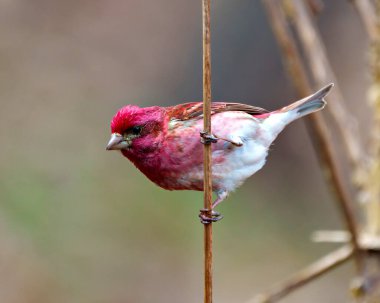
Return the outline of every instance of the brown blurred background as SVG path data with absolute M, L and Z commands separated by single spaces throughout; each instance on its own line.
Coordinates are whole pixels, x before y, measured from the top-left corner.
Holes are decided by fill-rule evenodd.
M 0 251 L 0 302 L 5 303 L 67 303 L 201 302 L 203 297 L 202 228 L 197 216 L 202 204 L 202 194 L 197 192 L 168 192 L 155 186 L 116 152 L 105 152 L 105 146 L 109 137 L 109 121 L 116 110 L 123 105 L 133 103 L 141 106 L 168 105 L 201 99 L 201 1 L 154 0 L 149 1 L 51 0 L 0 0 Z M 333 249 L 333 245 L 310 243 L 310 233 L 317 229 L 341 228 L 340 216 L 331 199 L 303 124 L 300 120 L 290 126 L 274 144 L 266 166 L 219 207 L 226 218 L 215 226 L 215 301 L 221 303 L 242 302 Z M 279 52 L 260 1 L 241 0 L 237 1 L 218 0 L 213 2 L 212 34 L 213 100 L 243 102 L 271 109 L 285 105 L 296 97 L 283 68 Z M 366 64 L 367 43 L 362 26 L 348 1 L 325 1 L 325 8 L 317 20 L 348 103 L 359 119 L 365 119 L 366 111 L 363 99 L 368 78 Z M 342 302 L 349 299 L 347 285 L 353 272 L 350 263 L 291 295 L 285 302 Z

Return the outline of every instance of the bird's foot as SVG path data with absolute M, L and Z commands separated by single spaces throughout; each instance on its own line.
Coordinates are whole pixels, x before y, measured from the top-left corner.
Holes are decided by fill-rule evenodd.
M 209 224 L 213 222 L 216 222 L 224 218 L 223 217 L 219 212 L 218 212 L 211 210 L 211 216 L 208 216 L 208 215 L 210 211 L 209 209 L 201 209 L 200 212 L 199 217 L 202 224 Z
M 201 139 L 201 143 L 204 144 L 216 143 L 218 140 L 218 138 L 214 136 L 215 135 L 209 133 L 205 131 L 201 131 L 200 133 Z

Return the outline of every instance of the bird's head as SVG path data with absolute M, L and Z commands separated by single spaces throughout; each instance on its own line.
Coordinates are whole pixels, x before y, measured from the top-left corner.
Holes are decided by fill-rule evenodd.
M 108 150 L 121 150 L 124 155 L 128 156 L 140 154 L 146 154 L 155 150 L 160 142 L 164 120 L 164 112 L 162 108 L 156 106 L 154 107 L 143 108 L 133 105 L 127 105 L 119 110 L 111 120 L 111 138 L 106 148 Z

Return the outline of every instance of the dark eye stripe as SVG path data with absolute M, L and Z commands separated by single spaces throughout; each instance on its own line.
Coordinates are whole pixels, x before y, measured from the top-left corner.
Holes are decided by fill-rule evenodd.
M 137 137 L 142 134 L 141 133 L 143 128 L 143 126 L 135 126 L 131 127 L 127 129 L 123 132 L 123 136 L 126 137 L 128 137 L 132 135 L 133 137 Z
M 142 129 L 141 126 L 133 126 L 131 130 L 132 134 L 137 135 L 139 135 L 140 134 Z

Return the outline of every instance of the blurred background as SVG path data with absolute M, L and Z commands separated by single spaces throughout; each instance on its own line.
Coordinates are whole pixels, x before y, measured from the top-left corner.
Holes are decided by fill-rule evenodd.
M 110 135 L 109 122 L 116 110 L 126 104 L 132 103 L 140 106 L 167 105 L 202 100 L 201 1 L 168 0 L 133 1 L 69 0 L 0 0 L 0 271 L 0 297 L 2 303 L 62 303 L 201 302 L 203 297 L 203 228 L 197 217 L 202 204 L 202 192 L 166 192 L 152 183 L 116 152 L 106 152 L 105 147 Z M 313 244 L 309 239 L 313 230 L 342 228 L 340 216 L 330 195 L 302 121 L 297 121 L 285 130 L 273 146 L 266 166 L 219 207 L 225 218 L 214 226 L 215 282 L 215 302 L 243 302 L 335 248 L 328 244 Z M 212 31 L 213 100 L 242 102 L 272 109 L 285 105 L 296 97 L 284 70 L 279 52 L 260 1 L 236 0 L 213 0 Z M 350 107 L 360 119 L 365 119 L 366 109 L 363 98 L 368 81 L 366 36 L 357 16 L 348 1 L 325 1 L 325 8 L 317 19 L 332 62 Z M 353 273 L 352 263 L 348 264 L 287 297 L 283 302 L 345 302 L 349 297 L 347 286 Z

